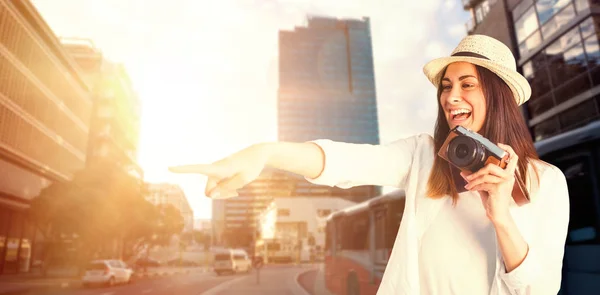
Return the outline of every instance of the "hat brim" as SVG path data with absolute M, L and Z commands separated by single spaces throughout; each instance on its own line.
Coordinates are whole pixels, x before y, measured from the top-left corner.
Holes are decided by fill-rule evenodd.
M 423 68 L 424 73 L 430 82 L 438 89 L 440 84 L 442 71 L 450 64 L 456 62 L 467 62 L 484 67 L 497 75 L 503 80 L 505 81 L 511 90 L 518 105 L 521 105 L 527 101 L 528 101 L 531 95 L 531 88 L 529 82 L 519 73 L 489 60 L 475 57 L 461 56 L 453 56 L 449 57 L 444 57 L 435 59 L 427 63 Z

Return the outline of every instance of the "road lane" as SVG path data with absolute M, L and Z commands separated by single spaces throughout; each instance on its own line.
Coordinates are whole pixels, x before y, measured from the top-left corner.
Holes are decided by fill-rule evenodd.
M 139 280 L 127 285 L 121 285 L 110 287 L 101 286 L 88 288 L 78 287 L 63 289 L 32 290 L 27 292 L 21 293 L 18 295 L 116 295 L 129 295 L 133 294 L 154 295 L 197 295 L 218 285 L 241 276 L 248 276 L 243 274 L 223 276 L 217 276 L 213 273 L 193 273 L 164 277 L 157 277 Z

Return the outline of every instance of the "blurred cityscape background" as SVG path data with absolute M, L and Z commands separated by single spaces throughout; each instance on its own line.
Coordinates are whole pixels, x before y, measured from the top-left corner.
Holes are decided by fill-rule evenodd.
M 299 176 L 268 168 L 257 179 L 242 189 L 236 198 L 203 203 L 211 209 L 196 210 L 205 179 L 148 176 L 139 158 L 141 149 L 156 151 L 149 158 L 176 153 L 173 137 L 192 138 L 195 153 L 204 153 L 196 144 L 210 145 L 217 140 L 198 131 L 184 119 L 157 115 L 144 119 L 144 97 L 158 81 L 149 78 L 140 92 L 126 64 L 109 58 L 90 36 L 58 36 L 42 11 L 57 19 L 61 10 L 47 1 L 0 0 L 0 285 L 0 289 L 36 293 L 35 285 L 51 286 L 60 281 L 58 289 L 43 289 L 44 294 L 78 294 L 79 289 L 65 289 L 64 281 L 77 286 L 96 270 L 94 263 L 107 263 L 103 278 L 109 279 L 122 268 L 130 271 L 114 278 L 141 279 L 143 274 L 169 272 L 188 278 L 180 293 L 212 289 L 205 294 L 236 294 L 246 287 L 263 294 L 375 294 L 392 247 L 403 212 L 403 192 L 392 188 L 364 186 L 346 190 L 313 185 Z M 518 70 L 532 83 L 532 97 L 521 109 L 541 158 L 561 168 L 568 180 L 571 203 L 571 217 L 565 255 L 561 294 L 598 294 L 600 290 L 600 120 L 600 2 L 593 0 L 459 0 L 440 2 L 441 13 L 464 13 L 466 22 L 443 49 L 427 47 L 425 55 L 403 59 L 420 61 L 414 73 L 398 74 L 398 87 L 412 88 L 425 83 L 413 84 L 425 59 L 447 54 L 465 34 L 484 34 L 497 38 L 511 48 L 517 59 Z M 276 131 L 276 140 L 300 142 L 322 138 L 355 143 L 379 144 L 418 132 L 432 132 L 433 123 L 404 120 L 403 115 L 413 111 L 425 121 L 435 119 L 435 89 L 405 92 L 413 95 L 427 93 L 429 97 L 402 97 L 396 107 L 381 104 L 380 79 L 378 75 L 372 28 L 377 20 L 366 12 L 361 17 L 342 17 L 333 13 L 305 14 L 301 23 L 271 32 L 277 35 L 275 76 L 276 116 L 269 128 Z M 225 108 L 222 115 L 195 110 L 214 124 L 232 124 L 241 130 L 246 126 L 238 110 Z M 141 282 L 122 293 L 170 293 L 176 281 L 165 281 L 164 286 L 153 289 Z M 182 161 L 203 161 L 207 158 L 165 158 L 151 159 L 147 167 L 167 169 L 167 159 Z M 263 271 L 263 281 L 245 276 L 218 277 L 227 270 L 235 272 Z M 155 86 L 166 113 L 169 101 L 177 102 L 164 86 Z M 390 122 L 417 126 L 382 136 Z M 212 161 L 242 147 L 238 142 L 213 153 Z M 162 132 L 143 147 L 141 137 L 143 128 L 147 134 Z M 162 76 L 178 76 L 176 71 L 146 67 L 145 71 L 159 71 Z M 419 29 L 407 26 L 392 32 L 419 35 Z M 219 101 L 218 92 L 211 97 L 184 97 L 185 100 Z M 172 130 L 157 130 L 168 120 L 181 125 Z M 401 118 L 382 123 L 384 112 Z M 254 59 L 244 48 L 236 48 L 244 59 Z M 271 293 L 260 287 L 270 283 Z M 417 101 L 430 100 L 423 108 Z M 173 89 L 174 95 L 181 95 L 182 89 Z M 396 72 L 407 72 L 398 64 Z M 237 87 L 244 94 L 243 81 Z M 444 27 L 443 18 L 435 26 Z M 196 81 L 200 88 L 208 82 Z M 428 36 L 419 37 L 426 45 Z M 181 114 L 192 114 L 182 107 Z

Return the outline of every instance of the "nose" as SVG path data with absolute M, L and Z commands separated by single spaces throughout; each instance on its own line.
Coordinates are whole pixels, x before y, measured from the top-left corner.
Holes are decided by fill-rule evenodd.
M 461 91 L 460 86 L 456 86 L 458 87 L 452 87 L 449 97 L 449 102 L 454 103 L 458 103 L 462 101 Z

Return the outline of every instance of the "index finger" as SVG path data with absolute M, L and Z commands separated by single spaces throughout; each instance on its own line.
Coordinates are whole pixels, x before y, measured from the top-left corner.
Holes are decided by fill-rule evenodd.
M 182 165 L 169 167 L 169 171 L 176 173 L 188 173 L 201 174 L 209 176 L 222 177 L 225 171 L 220 167 L 216 165 L 212 164 L 192 164 L 190 165 Z

